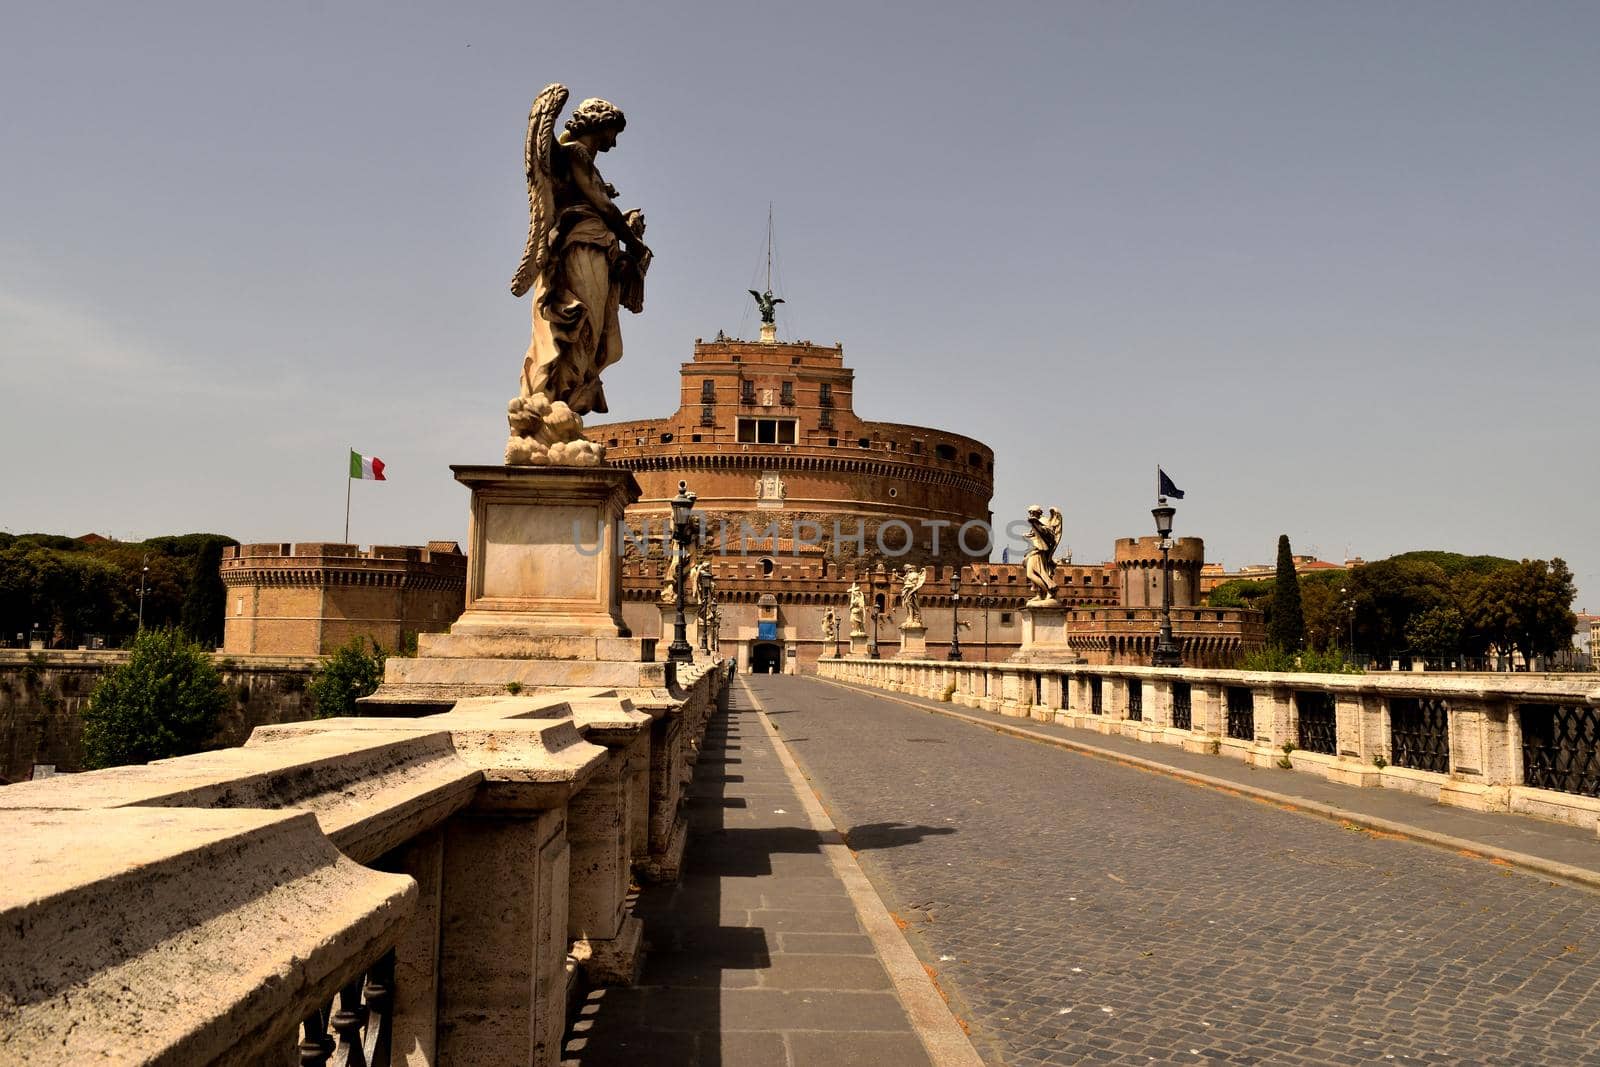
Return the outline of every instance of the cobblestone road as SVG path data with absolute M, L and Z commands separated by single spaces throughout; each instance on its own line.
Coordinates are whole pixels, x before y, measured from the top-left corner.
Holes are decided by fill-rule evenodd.
M 1431 847 L 1379 838 L 1262 804 L 1015 738 L 810 679 L 761 676 L 748 679 L 892 911 L 907 919 L 914 945 L 937 974 L 987 1059 L 1010 1064 L 1195 1062 L 1600 1064 L 1600 896 Z M 956 832 L 878 850 L 872 836 L 897 824 L 947 826 Z

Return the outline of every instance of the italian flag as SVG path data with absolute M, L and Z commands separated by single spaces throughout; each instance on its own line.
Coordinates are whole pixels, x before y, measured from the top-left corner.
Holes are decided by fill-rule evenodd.
M 384 472 L 385 464 L 381 459 L 371 456 L 364 456 L 352 450 L 349 459 L 349 475 L 350 479 L 375 480 L 386 480 Z

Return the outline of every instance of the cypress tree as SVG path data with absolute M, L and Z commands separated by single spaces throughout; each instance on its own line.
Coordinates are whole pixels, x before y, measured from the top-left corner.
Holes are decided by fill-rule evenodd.
M 1268 645 L 1290 652 L 1298 652 L 1304 648 L 1304 623 L 1299 583 L 1287 534 L 1280 535 L 1268 635 Z
M 203 543 L 195 556 L 194 564 L 181 614 L 182 629 L 194 640 L 207 649 L 217 648 L 222 644 L 226 604 L 226 589 L 219 574 L 224 544 L 231 543 L 214 538 Z

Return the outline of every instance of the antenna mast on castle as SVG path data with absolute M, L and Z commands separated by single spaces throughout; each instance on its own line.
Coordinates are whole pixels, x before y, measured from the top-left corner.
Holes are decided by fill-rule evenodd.
M 774 244 L 773 206 L 769 201 L 768 239 L 766 253 L 766 288 L 764 293 L 749 289 L 750 294 L 755 300 L 761 315 L 760 340 L 765 343 L 776 343 L 775 305 L 786 302 L 780 298 L 775 298 L 772 291 L 772 264 Z

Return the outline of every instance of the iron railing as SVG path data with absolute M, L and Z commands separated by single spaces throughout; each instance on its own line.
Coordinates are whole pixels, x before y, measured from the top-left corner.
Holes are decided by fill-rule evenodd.
M 394 997 L 395 953 L 391 950 L 363 975 L 340 990 L 337 1010 L 331 1005 L 314 1012 L 303 1021 L 298 1063 L 303 1067 L 391 1067 L 392 1029 L 392 1008 Z
M 1226 693 L 1227 733 L 1228 738 L 1250 741 L 1255 739 L 1253 695 L 1249 688 L 1240 686 L 1229 686 Z
M 1590 707 L 1544 704 L 1523 704 L 1518 707 L 1521 728 L 1524 782 L 1530 786 L 1593 797 L 1600 796 L 1600 711 Z
M 1100 676 L 1091 676 L 1089 680 L 1091 704 L 1091 713 L 1095 715 L 1103 715 L 1103 703 L 1102 680 Z
M 1390 761 L 1398 767 L 1441 773 L 1449 773 L 1449 710 L 1445 700 L 1398 697 L 1389 700 L 1391 752 Z
M 1173 682 L 1172 687 L 1172 726 L 1177 729 L 1192 730 L 1192 696 L 1190 683 L 1184 682 Z
M 1306 751 L 1335 756 L 1337 749 L 1337 735 L 1334 697 L 1332 693 L 1314 690 L 1301 690 L 1294 693 L 1298 722 L 1297 747 Z
M 1128 719 L 1132 721 L 1142 721 L 1142 682 L 1138 679 L 1130 679 L 1127 683 L 1128 709 Z

